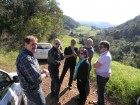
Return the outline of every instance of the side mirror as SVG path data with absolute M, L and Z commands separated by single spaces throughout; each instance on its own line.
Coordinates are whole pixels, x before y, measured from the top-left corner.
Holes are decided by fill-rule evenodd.
M 18 83 L 19 81 L 19 80 L 18 76 L 13 76 L 13 82 Z

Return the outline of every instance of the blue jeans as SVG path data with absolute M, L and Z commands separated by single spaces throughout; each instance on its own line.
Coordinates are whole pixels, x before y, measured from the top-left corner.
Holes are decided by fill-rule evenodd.
M 45 98 L 43 94 L 43 92 L 41 86 L 39 86 L 39 89 L 33 90 L 25 90 L 24 92 L 27 98 L 28 102 L 28 105 L 31 105 L 29 103 L 33 103 L 33 105 L 47 105 L 46 102 Z
M 102 77 L 98 75 L 97 76 L 97 85 L 98 99 L 98 105 L 105 105 L 104 96 L 105 88 L 107 81 L 108 83 L 109 77 L 108 78 Z

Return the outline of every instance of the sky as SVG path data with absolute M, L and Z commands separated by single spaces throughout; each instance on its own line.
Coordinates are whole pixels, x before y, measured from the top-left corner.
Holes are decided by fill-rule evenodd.
M 117 25 L 121 24 L 131 19 L 132 19 L 137 16 L 140 15 L 140 0 L 57 0 L 62 11 L 63 11 L 64 15 L 70 16 L 72 18 L 77 21 L 82 21 L 99 22 L 108 22 L 112 24 Z

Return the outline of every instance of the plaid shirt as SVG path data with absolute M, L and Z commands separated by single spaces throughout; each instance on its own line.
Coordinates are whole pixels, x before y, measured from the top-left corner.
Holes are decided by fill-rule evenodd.
M 19 79 L 21 87 L 25 90 L 29 90 L 38 89 L 41 82 L 41 70 L 39 69 L 39 65 L 37 59 L 34 58 L 33 53 L 32 53 L 26 49 L 23 49 L 19 55 L 18 56 L 16 62 L 16 66 Z

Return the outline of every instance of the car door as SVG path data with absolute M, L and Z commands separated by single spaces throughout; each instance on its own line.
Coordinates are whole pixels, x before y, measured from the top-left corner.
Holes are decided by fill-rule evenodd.
M 20 105 L 20 104 L 22 97 L 22 91 L 19 83 L 14 83 L 14 81 L 12 81 L 12 80 L 8 74 L 8 73 L 0 71 L 0 105 Z

